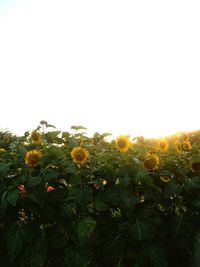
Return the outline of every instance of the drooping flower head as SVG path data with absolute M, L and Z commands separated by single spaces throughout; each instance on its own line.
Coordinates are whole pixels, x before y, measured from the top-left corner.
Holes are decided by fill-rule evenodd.
M 89 152 L 86 149 L 79 146 L 77 147 L 75 147 L 71 152 L 71 156 L 74 162 L 78 164 L 84 165 L 87 160 L 89 156 Z
M 120 150 L 120 152 L 124 152 L 128 151 L 128 150 L 132 145 L 130 141 L 128 136 L 120 135 L 116 140 L 115 145 L 116 143 L 116 148 Z
M 185 139 L 187 140 L 183 141 L 182 145 L 182 149 L 185 151 L 188 151 L 192 149 L 192 146 L 189 140 L 190 139 Z
M 159 156 L 153 153 L 148 153 L 150 152 L 146 153 L 145 158 L 143 163 L 145 168 L 147 168 L 149 170 L 153 170 L 158 169 L 160 163 L 160 159 Z
M 33 130 L 31 134 L 31 140 L 35 143 L 40 144 L 41 142 L 41 135 L 37 130 Z
M 29 167 L 35 167 L 40 164 L 41 156 L 41 152 L 38 150 L 30 150 L 32 151 L 28 151 L 26 154 L 25 159 L 25 164 Z
M 177 140 L 175 143 L 176 152 L 179 153 L 181 153 L 182 148 L 181 143 Z
M 183 141 L 182 142 L 178 141 L 175 142 L 175 145 L 177 153 L 181 153 L 183 151 L 188 151 L 192 149 L 192 146 L 189 140 L 190 139 L 187 139 Z
M 165 139 L 161 139 L 160 141 L 159 139 L 158 146 L 158 151 L 159 149 L 162 153 L 163 152 L 167 151 L 169 146 L 167 140 Z

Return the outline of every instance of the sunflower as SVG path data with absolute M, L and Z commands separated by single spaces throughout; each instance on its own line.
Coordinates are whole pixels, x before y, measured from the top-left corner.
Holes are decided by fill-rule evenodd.
M 79 146 L 77 147 L 75 147 L 71 152 L 71 156 L 74 162 L 82 165 L 85 164 L 86 161 L 89 156 L 89 152 L 86 149 Z
M 179 153 L 181 152 L 182 148 L 181 143 L 177 140 L 175 143 L 176 152 Z
M 145 159 L 143 163 L 145 168 L 147 168 L 149 170 L 154 170 L 158 168 L 160 163 L 160 159 L 156 154 L 150 153 L 146 153 Z
M 170 181 L 170 177 L 166 176 L 161 176 L 160 179 L 162 181 L 165 183 L 168 183 Z
M 188 151 L 192 149 L 192 146 L 189 140 L 188 139 L 184 141 L 183 141 L 182 145 L 182 149 L 185 151 Z
M 37 130 L 33 130 L 31 134 L 31 140 L 35 143 L 40 144 L 41 142 L 41 135 L 38 131 L 37 133 Z
M 198 161 L 194 161 L 190 163 L 190 165 L 191 171 L 195 173 L 196 172 L 200 172 L 200 162 Z
M 38 165 L 39 165 L 41 157 L 41 152 L 38 150 L 30 150 L 32 151 L 28 151 L 26 154 L 25 159 L 25 164 L 29 167 L 34 167 Z
M 165 139 L 161 139 L 158 143 L 158 149 L 162 152 L 168 151 L 167 150 L 169 145 L 168 144 L 167 140 Z
M 115 145 L 116 143 L 116 148 L 120 150 L 120 152 L 124 152 L 128 151 L 128 150 L 132 145 L 130 141 L 128 136 L 126 136 L 120 135 L 116 140 Z

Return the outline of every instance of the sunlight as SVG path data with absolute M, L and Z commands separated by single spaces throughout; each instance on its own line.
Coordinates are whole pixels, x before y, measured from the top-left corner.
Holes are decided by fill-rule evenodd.
M 170 1 L 163 3 L 156 1 L 143 3 L 128 1 L 123 4 L 119 1 L 62 1 L 57 2 L 44 0 L 34 1 L 23 0 L 18 7 L 10 7 L 11 3 L 17 3 L 10 1 L 9 6 L 0 18 L 0 33 L 1 37 L 0 48 L 0 68 L 1 76 L 0 83 L 3 115 L 0 122 L 0 128 L 6 128 L 16 133 L 22 134 L 26 131 L 35 128 L 41 120 L 46 120 L 62 130 L 69 130 L 72 125 L 82 125 L 88 128 L 88 133 L 101 132 L 109 132 L 114 135 L 125 134 L 133 136 L 142 135 L 146 137 L 154 137 L 165 136 L 180 131 L 187 131 L 199 129 L 199 101 L 197 96 L 200 88 L 199 74 L 200 70 L 200 38 L 197 33 L 200 20 L 197 6 L 177 1 Z

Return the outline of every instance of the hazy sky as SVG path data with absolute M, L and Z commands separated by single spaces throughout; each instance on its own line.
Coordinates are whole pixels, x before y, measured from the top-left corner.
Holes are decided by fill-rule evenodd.
M 21 134 L 36 127 L 41 120 L 45 120 L 63 130 L 69 130 L 71 125 L 82 125 L 88 128 L 90 132 L 110 132 L 116 134 L 123 134 L 153 136 L 164 135 L 184 130 L 194 130 L 200 128 L 199 118 L 200 108 L 199 102 L 200 76 L 200 1 L 173 1 L 151 1 L 85 0 L 78 1 L 74 0 L 33 0 L 0 0 L 0 93 L 1 105 L 0 128 L 6 128 L 17 133 Z

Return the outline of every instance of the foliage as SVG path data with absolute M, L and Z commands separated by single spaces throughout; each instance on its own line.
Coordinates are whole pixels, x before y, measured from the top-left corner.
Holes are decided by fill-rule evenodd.
M 94 267 L 141 267 L 188 266 L 197 259 L 200 223 L 200 132 L 180 133 L 161 140 L 138 137 L 131 140 L 125 136 L 121 136 L 120 143 L 115 140 L 109 142 L 106 138 L 109 134 L 103 134 L 95 133 L 93 137 L 88 137 L 85 132 L 86 128 L 79 126 L 71 126 L 72 133 L 57 131 L 54 126 L 49 124 L 45 121 L 41 121 L 40 125 L 32 132 L 27 132 L 22 136 L 18 137 L 6 132 L 0 132 L 0 235 L 1 239 L 0 248 L 0 267 L 23 267 Z

